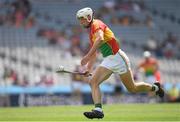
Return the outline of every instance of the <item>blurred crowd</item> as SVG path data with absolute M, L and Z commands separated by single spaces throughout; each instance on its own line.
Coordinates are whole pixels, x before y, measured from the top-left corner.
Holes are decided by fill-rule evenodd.
M 38 26 L 39 28 L 37 34 L 37 38 L 43 38 L 47 39 L 49 46 L 56 47 L 68 52 L 73 56 L 81 56 L 85 54 L 89 49 L 89 42 L 88 35 L 83 32 L 82 28 L 78 25 L 73 25 L 69 23 L 62 23 L 61 18 L 56 19 L 57 26 L 63 24 L 65 26 L 61 29 L 56 29 L 52 27 L 40 27 L 38 25 L 39 23 L 37 21 L 40 17 L 46 21 L 51 21 L 52 17 L 46 13 L 41 13 L 37 12 L 32 14 L 32 3 L 28 0 L 15 0 L 12 2 L 4 0 L 6 1 L 0 3 L 0 26 L 5 25 L 11 26 L 17 28 L 21 28 L 30 29 L 34 27 Z M 104 1 L 103 5 L 96 12 L 95 16 L 101 19 L 105 18 L 109 15 L 109 21 L 112 25 L 135 26 L 145 26 L 148 28 L 154 28 L 155 24 L 152 16 L 151 16 L 145 12 L 147 9 L 145 5 L 143 0 L 137 1 L 130 0 L 126 1 L 127 0 L 119 0 L 113 1 Z M 153 36 L 149 37 L 149 39 L 143 40 L 148 42 L 140 48 L 151 51 L 158 57 L 164 57 L 170 59 L 180 59 L 180 43 L 179 38 L 174 35 L 173 33 L 169 32 L 166 37 L 162 40 L 158 40 Z M 3 75 L 4 84 L 2 81 L 0 86 L 13 85 L 23 86 L 26 87 L 30 85 L 27 76 L 20 76 L 15 70 L 8 67 L 4 67 Z M 52 86 L 54 83 L 53 77 L 44 75 L 37 80 L 41 81 L 36 84 L 37 87 L 39 85 Z M 170 101 L 176 101 L 180 96 L 180 91 L 175 86 L 168 92 L 168 96 Z M 144 19 L 139 19 L 134 16 L 130 13 L 136 13 L 144 16 Z M 74 76 L 72 79 L 73 80 L 77 79 Z
M 3 81 L 1 81 L 1 86 L 8 86 L 12 85 L 19 86 L 24 86 L 24 87 L 28 85 L 28 83 L 29 83 L 25 77 L 21 79 L 20 80 L 19 76 L 16 71 L 12 69 L 9 67 L 4 67 L 4 72 L 2 76 L 3 77 Z
M 173 34 L 174 33 L 169 32 L 168 34 L 167 32 L 167 36 L 163 39 L 165 40 L 159 40 L 157 39 L 153 36 L 150 37 L 147 41 L 143 48 L 144 50 L 148 50 L 152 52 L 158 57 L 164 57 L 168 59 L 180 59 L 180 51 L 179 53 L 180 47 L 180 42 L 178 37 Z
M 5 70 L 2 72 L 2 76 L 1 75 L 0 77 L 2 77 L 2 80 L 0 83 L 0 86 L 6 87 L 7 86 L 20 86 L 24 87 L 35 86 L 53 86 L 54 84 L 54 80 L 52 76 L 49 76 L 44 74 L 38 77 L 35 78 L 36 82 L 33 84 L 30 82 L 28 76 L 23 76 L 25 75 L 18 74 L 16 70 L 11 68 L 12 67 L 5 66 L 7 67 L 2 68 Z
M 35 26 L 39 27 L 39 31 L 37 33 L 37 37 L 42 37 L 47 39 L 50 45 L 58 46 L 63 50 L 71 52 L 72 56 L 81 56 L 87 52 L 89 48 L 88 45 L 88 35 L 84 33 L 81 27 L 77 25 L 73 25 L 70 23 L 63 23 L 61 18 L 54 18 L 47 13 L 42 13 L 37 11 L 34 13 L 32 13 L 32 6 L 29 0 L 14 0 L 14 2 L 9 2 L 7 1 L 0 3 L 1 9 L 4 10 L 4 13 L 0 14 L 0 25 L 8 24 L 19 28 L 23 27 L 24 28 L 29 29 Z M 121 0 L 113 0 L 111 1 L 105 1 L 100 8 L 96 11 L 95 16 L 100 19 L 108 19 L 112 25 L 117 24 L 125 26 L 146 26 L 151 28 L 155 26 L 152 16 L 148 14 L 146 6 L 143 0 L 137 1 L 127 0 L 129 1 Z M 180 54 L 179 51 L 180 47 L 179 38 L 172 33 L 173 32 L 168 32 L 166 37 L 162 40 L 157 40 L 154 35 L 153 35 L 146 40 L 147 44 L 141 47 L 142 49 L 152 51 L 159 57 L 174 58 L 180 58 Z M 38 19 L 44 19 L 44 21 L 50 22 L 55 19 L 57 26 L 64 24 L 64 27 L 60 29 L 56 29 L 52 27 L 47 27 L 38 26 L 40 23 L 37 22 Z M 138 15 L 143 16 L 143 18 L 134 17 L 135 14 L 130 14 L 134 12 Z M 103 18 L 107 16 L 111 18 Z
M 154 26 L 154 23 L 152 18 L 149 14 L 144 11 L 146 11 L 146 7 L 143 0 L 139 1 L 128 0 L 130 1 L 120 0 L 115 1 L 111 0 L 113 1 L 105 1 L 102 7 L 101 7 L 97 13 L 97 18 L 103 18 L 105 16 L 110 16 L 110 20 L 111 24 L 127 26 L 134 26 L 142 25 L 146 26 L 150 28 Z M 142 18 L 136 17 L 135 14 L 140 14 L 138 15 L 143 16 Z
M 0 25 L 9 25 L 17 27 L 17 28 L 22 27 L 29 28 L 33 26 L 35 22 L 35 18 L 32 16 L 30 16 L 31 10 L 31 2 L 30 4 L 29 0 L 20 0 L 8 1 L 8 0 L 0 3 L 1 14 L 0 15 Z
M 75 25 L 73 25 L 70 27 L 69 28 L 68 25 L 65 28 L 67 29 L 57 30 L 56 30 L 52 28 L 42 28 L 38 31 L 37 36 L 39 37 L 43 37 L 47 39 L 48 39 L 48 41 L 49 45 L 58 47 L 63 50 L 71 53 L 72 56 L 81 56 L 87 52 L 89 48 L 88 35 L 84 33 L 83 33 L 81 28 Z

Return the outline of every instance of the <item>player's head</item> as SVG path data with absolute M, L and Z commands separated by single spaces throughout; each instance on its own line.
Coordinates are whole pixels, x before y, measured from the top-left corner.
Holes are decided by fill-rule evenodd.
M 144 51 L 143 56 L 145 57 L 143 58 L 147 58 L 151 57 L 151 53 L 148 51 Z
M 86 28 L 90 27 L 90 25 L 93 20 L 93 10 L 91 8 L 87 7 L 85 8 L 83 8 L 77 11 L 76 16 L 77 19 L 79 20 L 80 24 L 81 25 Z

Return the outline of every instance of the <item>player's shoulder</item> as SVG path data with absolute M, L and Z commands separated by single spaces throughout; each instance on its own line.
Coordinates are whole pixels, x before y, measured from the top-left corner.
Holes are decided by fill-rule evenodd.
M 140 60 L 138 65 L 141 66 L 145 64 L 146 64 L 146 60 L 144 59 L 142 59 Z
M 157 63 L 158 61 L 156 58 L 152 57 L 151 56 L 150 61 L 153 63 Z
M 92 28 L 95 30 L 99 28 L 103 29 L 103 28 L 107 26 L 103 23 L 104 22 L 98 19 L 94 19 L 92 24 Z
M 105 25 L 103 21 L 98 19 L 94 19 L 93 24 L 95 26 L 101 25 Z

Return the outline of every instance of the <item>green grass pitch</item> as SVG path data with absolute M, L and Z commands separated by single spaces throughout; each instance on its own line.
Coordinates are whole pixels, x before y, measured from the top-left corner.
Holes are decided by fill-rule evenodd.
M 105 115 L 105 118 L 101 120 L 96 119 L 92 120 L 89 120 L 84 117 L 82 113 L 87 110 L 91 110 L 93 106 L 58 106 L 38 107 L 29 107 L 23 108 L 25 107 L 19 108 L 0 108 L 0 121 L 18 121 L 16 122 L 25 121 L 35 121 L 33 122 L 46 121 L 61 121 L 70 122 L 74 121 L 79 122 L 89 121 L 98 122 L 105 122 L 103 121 L 109 122 L 113 122 L 117 121 L 124 122 L 135 122 L 133 121 L 140 122 L 150 122 L 154 121 L 158 122 L 167 121 L 167 122 L 178 121 L 180 122 L 180 104 L 116 104 L 114 105 L 105 105 L 103 106 Z

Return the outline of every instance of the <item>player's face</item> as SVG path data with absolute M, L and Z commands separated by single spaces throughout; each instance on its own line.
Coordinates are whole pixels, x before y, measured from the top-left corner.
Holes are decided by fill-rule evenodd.
M 89 26 L 89 23 L 86 18 L 80 17 L 82 18 L 78 18 L 80 25 L 81 25 L 86 28 Z
M 148 61 L 150 60 L 150 57 L 145 57 L 145 60 Z

